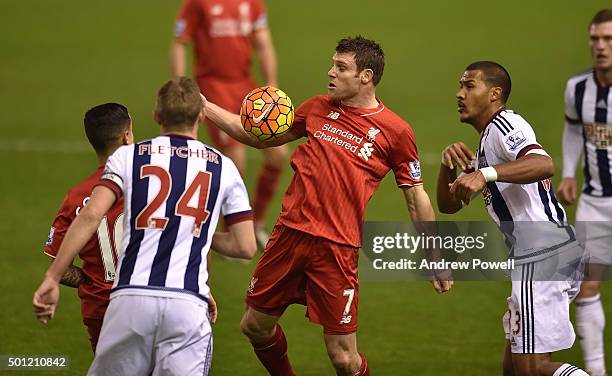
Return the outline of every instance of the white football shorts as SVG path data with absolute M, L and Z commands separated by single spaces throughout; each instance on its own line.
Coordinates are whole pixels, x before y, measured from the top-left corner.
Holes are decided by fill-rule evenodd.
M 576 230 L 578 240 L 584 247 L 590 263 L 612 266 L 612 197 L 596 197 L 585 194 L 581 194 L 576 214 Z
M 530 354 L 554 352 L 572 347 L 575 339 L 574 329 L 570 321 L 569 307 L 571 302 L 579 292 L 580 281 L 574 279 L 576 275 L 565 278 L 563 273 L 552 281 L 533 279 L 539 274 L 550 275 L 550 262 L 556 269 L 559 260 L 551 260 L 545 259 L 537 262 L 519 265 L 511 272 L 512 280 L 512 289 L 511 296 L 507 298 L 508 308 L 503 317 L 503 325 L 506 337 L 510 342 L 512 353 L 521 354 Z
M 137 295 L 132 295 L 125 290 L 122 294 L 112 297 L 104 318 L 94 360 L 89 370 L 88 375 L 174 375 L 208 375 L 212 358 L 212 335 L 208 315 L 208 307 L 206 302 L 185 294 L 186 298 Z

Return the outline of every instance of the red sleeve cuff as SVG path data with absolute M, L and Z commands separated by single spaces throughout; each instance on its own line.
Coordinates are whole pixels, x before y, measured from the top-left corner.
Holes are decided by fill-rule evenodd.
M 246 211 L 234 213 L 224 216 L 224 221 L 226 226 L 228 226 L 241 222 L 251 220 L 253 219 L 253 215 L 251 210 Z
M 122 190 L 117 183 L 107 179 L 101 179 L 94 185 L 94 189 L 97 186 L 103 186 L 109 189 L 115 194 L 116 198 L 116 199 L 120 199 L 123 195 L 123 191 Z
M 518 159 L 522 157 L 528 152 L 531 150 L 538 149 L 544 149 L 539 145 L 533 144 L 531 145 L 526 146 L 522 149 L 521 149 L 517 155 L 516 159 Z

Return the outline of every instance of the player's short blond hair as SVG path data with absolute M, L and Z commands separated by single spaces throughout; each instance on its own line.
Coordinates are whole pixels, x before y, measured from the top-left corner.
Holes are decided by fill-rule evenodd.
M 178 130 L 191 129 L 195 124 L 202 109 L 202 100 L 200 95 L 200 91 L 197 84 L 189 78 L 182 77 L 167 81 L 158 91 L 156 111 L 160 123 L 164 128 Z

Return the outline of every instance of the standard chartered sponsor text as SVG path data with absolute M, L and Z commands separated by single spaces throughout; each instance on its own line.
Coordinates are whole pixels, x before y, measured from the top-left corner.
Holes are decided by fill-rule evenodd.
M 322 130 L 319 130 L 314 133 L 314 137 L 322 140 L 327 142 L 334 143 L 354 153 L 356 152 L 358 147 L 363 141 L 363 136 L 357 136 L 349 132 L 349 131 L 334 127 L 327 123 L 323 125 Z

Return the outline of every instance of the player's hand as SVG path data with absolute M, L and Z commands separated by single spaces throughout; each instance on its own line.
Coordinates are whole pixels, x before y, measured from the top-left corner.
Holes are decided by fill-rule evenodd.
M 434 289 L 437 293 L 443 293 L 449 291 L 453 285 L 454 282 L 450 273 L 450 271 L 445 271 L 440 273 L 436 273 L 433 277 L 431 281 Z
M 475 172 L 460 176 L 450 185 L 449 193 L 457 200 L 461 200 L 464 204 L 468 204 L 475 195 L 483 190 L 486 185 L 486 181 L 484 175 L 479 171 L 475 171 Z
M 557 190 L 558 197 L 560 202 L 565 205 L 571 205 L 575 203 L 577 195 L 577 189 L 576 178 L 566 177 L 561 180 L 561 181 Z
M 55 311 L 59 298 L 60 291 L 59 288 L 59 283 L 49 278 L 45 278 L 38 289 L 34 292 L 33 300 L 34 314 L 41 323 L 47 324 L 49 320 L 53 319 Z
M 213 296 L 210 292 L 208 300 L 208 310 L 210 322 L 213 324 L 216 322 L 218 315 L 218 309 L 216 301 L 215 301 Z
M 455 166 L 459 166 L 463 170 L 470 168 L 472 164 L 475 157 L 474 153 L 462 142 L 458 142 L 450 145 L 445 148 L 442 153 L 442 164 L 452 170 Z

